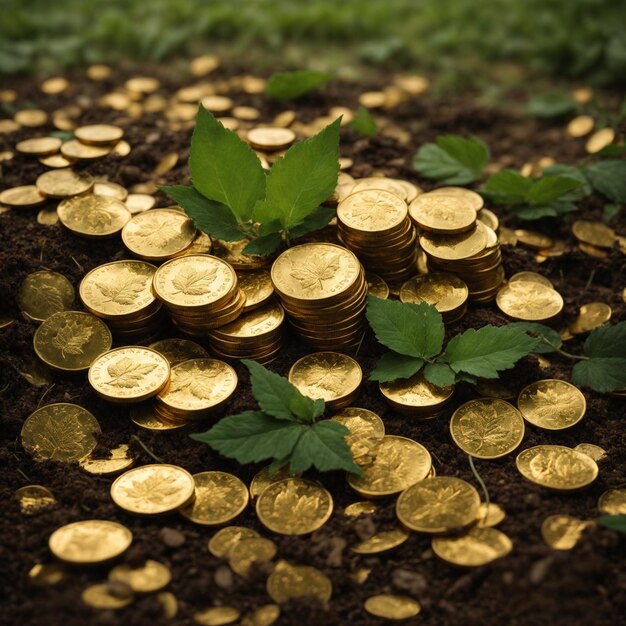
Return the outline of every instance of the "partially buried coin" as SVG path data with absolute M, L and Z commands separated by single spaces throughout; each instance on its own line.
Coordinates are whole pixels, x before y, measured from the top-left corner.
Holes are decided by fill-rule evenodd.
M 234 572 L 243 577 L 247 576 L 254 562 L 268 562 L 272 560 L 277 552 L 277 547 L 271 540 L 261 537 L 250 537 L 240 539 L 228 552 L 229 565 Z
M 194 342 L 186 339 L 171 338 L 160 340 L 148 346 L 166 357 L 172 367 L 190 359 L 207 358 L 210 356 L 206 349 Z
M 302 565 L 294 565 L 281 561 L 270 575 L 266 585 L 268 595 L 277 603 L 283 603 L 293 598 L 311 596 L 316 598 L 323 603 L 327 603 L 332 595 L 332 584 L 329 578 L 316 568 Z
M 558 550 L 568 550 L 573 548 L 579 541 L 583 533 L 592 523 L 581 520 L 568 515 L 551 515 L 544 520 L 541 527 L 541 534 L 546 544 L 553 549 Z
M 432 542 L 433 552 L 441 559 L 451 564 L 463 567 L 478 567 L 489 563 L 510 553 L 513 545 L 509 537 L 497 529 L 488 527 L 474 527 L 464 534 L 459 536 L 443 537 L 433 537 Z
M 90 175 L 83 172 L 77 172 L 69 168 L 63 168 L 57 170 L 49 171 L 42 174 L 36 179 L 36 186 L 38 191 L 45 196 L 55 198 L 66 198 L 86 193 L 92 188 L 94 183 L 93 179 Z
M 74 288 L 68 279 L 63 275 L 47 270 L 43 270 L 27 275 L 20 286 L 18 300 L 22 311 L 33 320 L 42 321 L 46 319 L 52 314 L 71 309 L 74 299 Z
M 92 475 L 109 476 L 118 474 L 128 469 L 133 466 L 135 459 L 129 455 L 129 445 L 123 444 L 111 450 L 109 458 L 94 458 L 89 455 L 80 460 L 79 464 L 83 470 Z
M 132 603 L 133 599 L 132 591 L 126 588 L 122 591 L 110 584 L 106 583 L 98 583 L 88 587 L 81 593 L 81 598 L 84 603 L 94 608 L 104 610 L 111 610 L 120 609 L 125 607 Z
M 125 564 L 114 567 L 109 573 L 108 577 L 110 581 L 116 581 L 125 583 L 131 588 L 133 592 L 142 594 L 155 592 L 160 590 L 167 586 L 171 579 L 171 573 L 168 567 L 163 564 L 153 560 L 147 560 L 142 566 L 134 567 Z
M 364 605 L 365 610 L 373 616 L 389 620 L 405 620 L 414 617 L 420 613 L 421 607 L 419 603 L 411 597 L 407 596 L 388 594 L 380 594 L 367 598 Z
M 33 185 L 24 185 L 3 190 L 0 194 L 0 204 L 15 208 L 29 208 L 38 206 L 42 204 L 46 201 L 46 197 L 40 193 L 39 189 Z
M 353 457 L 358 464 L 368 465 L 375 456 L 375 450 L 385 434 L 384 422 L 378 415 L 366 409 L 351 407 L 347 407 L 331 418 L 345 426 L 351 433 L 345 437 L 346 442 L 350 448 Z
M 396 548 L 406 542 L 411 533 L 400 527 L 389 530 L 383 530 L 373 535 L 367 539 L 352 547 L 353 552 L 364 555 L 371 554 L 377 554 L 389 551 Z
M 259 537 L 258 533 L 252 529 L 238 526 L 228 526 L 216 532 L 208 543 L 208 550 L 214 556 L 220 558 L 227 557 L 231 549 L 242 539 Z
M 45 487 L 40 485 L 27 485 L 16 490 L 14 496 L 19 502 L 21 512 L 25 514 L 32 514 L 49 507 L 56 503 L 56 499 L 51 491 Z

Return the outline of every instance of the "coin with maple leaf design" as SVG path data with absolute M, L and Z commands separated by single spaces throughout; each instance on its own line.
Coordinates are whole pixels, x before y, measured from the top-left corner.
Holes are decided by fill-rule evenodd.
M 313 567 L 304 565 L 292 565 L 284 561 L 279 561 L 268 579 L 266 585 L 267 592 L 274 602 L 284 603 L 294 598 L 314 597 L 323 603 L 328 603 L 332 595 L 332 584 L 329 578 L 319 570 Z
M 33 340 L 34 350 L 38 357 L 49 367 L 58 371 L 78 372 L 87 370 L 97 357 L 111 348 L 112 342 L 112 336 L 107 326 L 96 317 L 88 313 L 73 311 L 64 311 L 52 315 L 46 319 L 36 331 Z
M 366 409 L 355 407 L 347 407 L 331 418 L 348 428 L 350 432 L 345 438 L 356 464 L 367 465 L 372 462 L 376 454 L 375 450 L 385 434 L 384 422 L 378 415 Z
M 92 189 L 94 182 L 93 178 L 88 174 L 84 172 L 77 172 L 69 168 L 64 168 L 45 172 L 38 177 L 36 181 L 36 186 L 39 192 L 45 196 L 55 198 L 66 198 L 80 195 L 85 193 Z
M 499 458 L 508 454 L 517 448 L 522 441 L 525 432 L 524 421 L 520 412 L 507 402 L 503 400 L 494 398 L 481 398 L 465 402 L 454 412 L 450 421 L 450 432 L 453 440 L 462 451 L 476 458 L 487 459 Z
M 85 195 L 65 199 L 61 202 L 57 209 L 60 222 L 69 230 L 77 235 L 89 238 L 103 238 L 112 237 L 119 233 L 127 222 L 131 219 L 131 215 L 124 203 L 114 198 L 92 195 Z
M 270 273 L 266 270 L 252 270 L 250 271 L 241 271 L 237 274 L 239 286 L 246 296 L 246 303 L 244 309 L 244 313 L 265 305 L 270 300 L 274 293 L 274 289 L 272 283 Z
M 21 283 L 18 295 L 18 300 L 21 310 L 30 318 L 37 321 L 43 321 L 53 314 L 71 309 L 74 299 L 74 289 L 70 281 L 63 275 L 47 270 L 42 270 L 29 274 Z
M 139 402 L 156 395 L 167 385 L 170 377 L 170 364 L 164 356 L 152 349 L 138 346 L 129 346 L 111 350 L 101 355 L 94 361 L 89 369 L 88 376 L 89 383 L 97 394 L 103 398 L 112 402 L 129 403 Z
M 262 524 L 272 532 L 287 535 L 301 535 L 310 533 L 322 527 L 331 516 L 333 508 L 333 500 L 331 494 L 318 483 L 298 478 L 290 478 L 270 484 L 257 499 L 256 508 L 257 515 Z
M 437 387 L 426 380 L 422 372 L 419 372 L 412 377 L 388 383 L 380 383 L 379 388 L 386 401 L 395 409 L 401 413 L 410 416 L 432 417 L 444 404 L 450 400 L 454 392 L 454 387 Z
M 391 234 L 405 223 L 408 212 L 407 204 L 402 197 L 382 189 L 368 189 L 354 191 L 339 203 L 337 209 L 338 228 L 350 231 L 373 233 L 386 236 Z
M 268 562 L 272 560 L 277 552 L 277 548 L 274 542 L 264 537 L 247 537 L 241 539 L 232 546 L 228 553 L 229 565 L 234 572 L 243 577 L 246 577 L 253 563 L 258 562 Z
M 558 445 L 540 445 L 522 451 L 517 457 L 516 462 L 517 469 L 527 480 L 541 486 L 558 491 L 569 491 L 581 489 L 593 483 L 598 475 L 598 467 L 596 463 L 591 457 L 567 447 Z
M 432 550 L 438 557 L 447 562 L 462 567 L 478 567 L 489 563 L 510 553 L 513 545 L 509 537 L 497 529 L 489 527 L 474 527 L 461 536 L 443 537 L 433 537 L 432 542 Z
M 497 292 L 496 303 L 498 307 L 505 315 L 513 318 L 528 321 L 546 321 L 558 315 L 563 310 L 563 298 L 557 291 L 545 285 L 530 281 L 517 281 L 506 285 Z
M 195 484 L 192 475 L 184 469 L 174 465 L 166 464 L 153 464 L 139 467 L 129 470 L 117 478 L 111 486 L 111 497 L 118 506 L 128 512 L 138 515 L 158 515 L 172 512 L 186 505 L 193 499 L 195 491 Z
M 229 473 L 216 471 L 209 471 L 193 474 L 195 485 L 195 497 L 193 501 L 179 510 L 181 514 L 194 523 L 211 526 L 222 525 L 235 519 L 247 506 L 249 499 L 249 494 L 246 485 L 237 477 Z
M 396 503 L 396 513 L 399 520 L 405 527 L 418 532 L 433 534 L 447 533 L 460 530 L 476 522 L 478 516 L 480 504 L 480 496 L 474 487 L 465 481 L 454 477 L 437 476 L 416 482 L 401 493 Z
M 522 389 L 517 400 L 518 407 L 525 420 L 538 427 L 547 430 L 559 430 L 571 427 L 579 422 L 586 413 L 586 402 L 585 397 L 577 387 L 565 381 L 554 379 L 547 379 L 534 382 Z
M 466 283 L 454 274 L 446 273 L 430 273 L 425 275 L 414 277 L 405 282 L 400 289 L 400 301 L 417 304 L 425 302 L 435 307 L 442 316 L 445 322 L 449 323 L 451 320 L 458 319 L 458 313 L 466 303 L 469 295 L 469 291 Z
M 389 530 L 384 530 L 377 533 L 365 540 L 352 547 L 351 550 L 358 554 L 377 554 L 392 550 L 406 542 L 411 534 L 403 528 L 400 527 Z
M 541 528 L 541 535 L 547 545 L 553 549 L 558 550 L 569 550 L 575 547 L 585 530 L 594 525 L 594 522 L 584 521 L 571 516 L 558 514 L 549 516 L 543 522 Z
M 342 408 L 352 403 L 356 396 L 362 380 L 362 372 L 358 363 L 349 356 L 335 352 L 317 352 L 306 356 L 298 360 L 290 369 L 287 379 L 304 395 L 314 399 L 323 399 L 327 407 L 333 410 Z
M 607 490 L 601 495 L 598 501 L 598 508 L 603 515 L 626 515 L 626 487 L 622 486 Z
M 211 554 L 219 558 L 227 557 L 231 549 L 242 539 L 259 537 L 258 533 L 252 529 L 246 527 L 234 526 L 228 526 L 215 533 L 208 543 L 208 549 Z
M 471 229 L 475 224 L 477 217 L 477 211 L 457 196 L 447 195 L 440 193 L 435 194 L 425 193 L 418 196 L 411 204 L 409 208 L 409 213 L 415 224 L 425 231 L 441 234 L 447 234 L 452 235 L 461 233 Z
M 149 347 L 165 356 L 170 363 L 171 367 L 190 359 L 207 358 L 210 356 L 206 349 L 194 342 L 189 340 L 176 338 L 163 339 L 149 345 Z

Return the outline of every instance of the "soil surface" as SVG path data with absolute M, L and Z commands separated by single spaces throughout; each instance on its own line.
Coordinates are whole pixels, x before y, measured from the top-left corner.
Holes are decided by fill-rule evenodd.
M 84 274 L 98 264 L 129 257 L 119 238 L 109 241 L 84 241 L 57 226 L 38 225 L 35 210 L 12 210 L 0 215 L 0 308 L 16 321 L 0 331 L 0 439 L 2 522 L 0 530 L 0 575 L 5 588 L 1 622 L 16 626 L 143 625 L 189 625 L 195 612 L 221 603 L 246 611 L 270 602 L 265 590 L 267 568 L 258 568 L 244 580 L 206 550 L 214 530 L 195 525 L 178 515 L 161 518 L 135 518 L 114 506 L 108 491 L 113 479 L 87 475 L 77 464 L 37 463 L 21 447 L 20 432 L 23 422 L 39 405 L 69 401 L 88 408 L 98 419 L 103 430 L 99 451 L 130 441 L 139 466 L 154 461 L 131 436 L 136 435 L 163 462 L 180 465 L 192 473 L 216 469 L 233 472 L 248 482 L 260 467 L 240 467 L 182 433 L 158 435 L 137 430 L 129 419 L 127 407 L 108 404 L 94 395 L 84 376 L 55 375 L 53 385 L 34 387 L 19 372 L 33 356 L 32 339 L 37 326 L 20 313 L 16 300 L 19 284 L 28 273 L 47 268 L 67 276 L 76 288 Z M 342 473 L 318 476 L 333 495 L 336 510 L 328 523 L 311 536 L 293 538 L 271 534 L 259 525 L 252 505 L 234 523 L 254 528 L 277 543 L 278 558 L 319 568 L 333 580 L 333 598 L 327 606 L 305 599 L 284 604 L 278 624 L 303 626 L 316 624 L 361 626 L 383 623 L 363 610 L 365 598 L 383 592 L 408 594 L 421 602 L 423 612 L 409 623 L 433 626 L 614 626 L 623 622 L 626 605 L 625 540 L 612 531 L 592 527 L 572 551 L 553 551 L 542 540 L 539 527 L 548 515 L 559 513 L 586 519 L 598 518 L 597 499 L 605 490 L 625 482 L 626 454 L 623 401 L 585 391 L 588 406 L 585 418 L 572 429 L 551 433 L 528 426 L 522 448 L 549 443 L 572 446 L 585 442 L 601 445 L 609 455 L 599 463 L 599 478 L 591 487 L 573 494 L 553 493 L 529 483 L 515 469 L 515 453 L 497 461 L 476 461 L 492 498 L 508 515 L 499 527 L 514 543 L 512 554 L 490 565 L 470 570 L 457 569 L 435 558 L 428 537 L 415 534 L 399 549 L 376 557 L 351 554 L 351 545 L 395 523 L 394 498 L 381 501 L 378 511 L 370 518 L 348 518 L 342 510 L 360 497 L 349 488 Z M 426 96 L 402 105 L 386 114 L 412 135 L 408 145 L 384 136 L 363 138 L 344 128 L 341 155 L 354 158 L 354 177 L 380 172 L 432 187 L 414 175 L 409 164 L 416 147 L 442 133 L 475 134 L 489 143 L 494 160 L 516 167 L 547 154 L 566 164 L 584 157 L 584 141 L 566 138 L 562 124 L 554 125 L 479 106 L 470 98 L 438 102 Z M 105 580 L 109 567 L 67 569 L 64 580 L 52 588 L 30 584 L 27 573 L 34 564 L 54 562 L 47 545 L 49 534 L 64 523 L 93 518 L 117 520 L 132 530 L 135 542 L 119 562 L 138 563 L 148 557 L 168 564 L 174 576 L 169 587 L 179 601 L 178 616 L 167 621 L 155 596 L 141 597 L 122 611 L 96 611 L 81 603 L 80 593 L 89 584 Z M 506 274 L 522 270 L 538 271 L 550 278 L 567 303 L 557 329 L 573 320 L 581 304 L 599 300 L 612 305 L 614 321 L 626 319 L 621 293 L 626 284 L 626 258 L 615 248 L 607 259 L 593 259 L 576 250 L 568 221 L 543 220 L 530 227 L 567 240 L 572 249 L 562 257 L 537 263 L 533 251 L 520 247 L 503 246 Z M 124 127 L 133 151 L 125 158 L 110 156 L 84 168 L 128 187 L 146 181 L 164 153 L 179 152 L 179 165 L 165 176 L 166 183 L 188 182 L 187 159 L 191 130 L 170 131 L 160 115 L 146 115 Z M 472 387 L 459 384 L 453 402 L 434 420 L 409 419 L 395 414 L 384 402 L 374 383 L 365 382 L 356 405 L 373 410 L 384 419 L 387 432 L 414 438 L 429 448 L 438 475 L 458 476 L 476 485 L 466 457 L 449 439 L 448 417 L 460 403 L 477 395 Z M 35 103 L 49 111 L 73 101 L 79 93 L 93 95 L 123 83 L 123 74 L 102 84 L 83 83 L 77 74 L 72 92 L 44 97 L 29 83 L 16 81 L 20 104 Z M 516 390 L 539 378 L 569 378 L 572 362 L 549 354 L 547 366 L 531 356 L 502 378 Z M 334 105 L 356 106 L 359 89 L 338 83 L 304 99 L 296 106 L 301 121 L 325 114 Z M 31 183 L 46 169 L 33 158 L 18 155 L 2 165 L 1 188 Z M 28 483 L 48 486 L 58 503 L 29 517 L 21 513 L 13 492 Z M 453 332 L 508 322 L 493 304 L 472 308 Z M 236 366 L 241 384 L 224 414 L 255 408 L 244 367 Z M 308 350 L 293 337 L 270 368 L 282 374 Z M 233 93 L 238 104 L 258 106 L 266 123 L 285 106 L 267 102 L 263 96 Z M 370 332 L 357 353 L 366 378 L 382 351 Z M 115 121 L 121 114 L 92 105 L 81 118 L 82 123 Z M 17 140 L 54 130 L 47 127 L 0 136 L 0 151 L 12 149 Z M 601 205 L 588 204 L 578 215 L 600 221 Z M 180 87 L 177 77 L 162 74 L 162 92 Z M 626 235 L 626 215 L 610 222 L 618 233 Z M 351 575 L 363 567 L 372 571 L 361 585 Z M 567 342 L 567 351 L 579 352 L 584 337 Z M 157 194 L 158 206 L 171 204 L 165 196 Z M 505 225 L 516 224 L 496 209 Z M 163 336 L 176 336 L 171 327 Z

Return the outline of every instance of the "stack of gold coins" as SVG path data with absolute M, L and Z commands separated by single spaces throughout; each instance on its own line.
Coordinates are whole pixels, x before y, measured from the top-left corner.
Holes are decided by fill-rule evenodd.
M 104 264 L 90 271 L 80 283 L 79 294 L 85 308 L 94 315 L 104 320 L 117 339 L 128 344 L 149 342 L 155 340 L 163 326 L 162 303 L 153 296 L 151 287 L 156 267 L 143 261 L 124 260 Z
M 416 273 L 417 251 L 417 234 L 408 214 L 407 204 L 402 198 L 389 191 L 382 189 L 363 189 L 352 193 L 339 203 L 337 209 L 338 231 L 340 238 L 347 247 L 355 253 L 367 269 L 373 271 L 387 282 L 399 282 L 407 279 Z
M 236 273 L 228 263 L 212 255 L 189 255 L 169 260 L 155 271 L 152 288 L 155 295 L 164 305 L 170 314 L 173 322 L 181 331 L 193 336 L 206 336 L 209 331 L 231 323 L 240 316 L 245 305 L 246 298 L 239 287 Z
M 287 314 L 290 324 L 303 340 L 318 350 L 344 350 L 358 345 L 365 329 L 364 313 L 367 305 L 368 288 L 363 268 L 355 255 L 345 248 L 330 243 L 308 243 L 292 247 L 281 254 L 274 263 L 271 270 L 271 277 L 274 288 Z
M 251 359 L 263 363 L 268 363 L 277 357 L 284 340 L 283 324 L 285 317 L 283 307 L 277 302 L 273 301 L 268 304 L 243 314 L 233 322 L 209 332 L 209 344 L 216 355 L 227 360 Z
M 435 307 L 442 316 L 444 323 L 452 324 L 461 319 L 466 314 L 469 291 L 467 286 L 457 275 L 445 273 L 432 273 L 411 278 L 402 285 L 399 295 L 401 301 L 417 304 L 425 302 Z
M 74 134 L 75 138 L 65 142 L 61 145 L 60 150 L 61 154 L 66 158 L 70 160 L 91 160 L 100 158 L 109 154 L 115 147 L 118 142 L 122 139 L 124 132 L 122 128 L 116 126 L 105 124 L 93 124 L 79 127 L 75 129 Z

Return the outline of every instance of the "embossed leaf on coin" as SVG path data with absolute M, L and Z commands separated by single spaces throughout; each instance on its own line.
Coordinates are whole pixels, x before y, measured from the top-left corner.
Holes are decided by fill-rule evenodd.
M 75 321 L 68 321 L 59 330 L 56 335 L 52 338 L 51 342 L 54 347 L 61 351 L 63 358 L 66 354 L 75 355 L 83 354 L 83 349 L 85 345 L 89 340 L 93 334 L 93 329 L 80 324 Z
M 122 305 L 129 305 L 134 302 L 138 294 L 142 292 L 145 288 L 145 278 L 138 275 L 132 272 L 127 272 L 113 283 L 102 283 L 96 282 L 95 284 L 105 298 L 107 302 L 113 302 Z
M 215 278 L 217 268 L 210 268 L 199 271 L 190 267 L 189 268 L 183 267 L 176 275 L 172 282 L 175 288 L 181 293 L 188 295 L 202 295 L 208 290 Z
M 334 277 L 340 266 L 340 258 L 338 254 L 333 254 L 327 253 L 307 260 L 301 267 L 294 266 L 291 273 L 292 276 L 301 283 L 302 288 L 306 289 L 315 286 L 322 288 L 324 280 L 328 280 Z
M 110 385 L 125 388 L 131 388 L 139 386 L 144 376 L 153 371 L 158 366 L 155 364 L 145 364 L 139 363 L 128 357 L 124 357 L 112 363 L 107 368 L 107 372 L 112 379 L 106 382 Z
M 164 500 L 176 494 L 180 490 L 176 477 L 168 475 L 160 476 L 157 474 L 151 474 L 142 480 L 133 480 L 131 487 L 124 487 L 127 498 L 138 500 L 147 501 L 155 504 L 159 504 Z
M 175 377 L 168 393 L 174 393 L 188 391 L 197 398 L 203 400 L 210 400 L 216 381 L 219 372 L 216 370 L 201 369 L 195 366 L 189 370 L 177 370 Z

